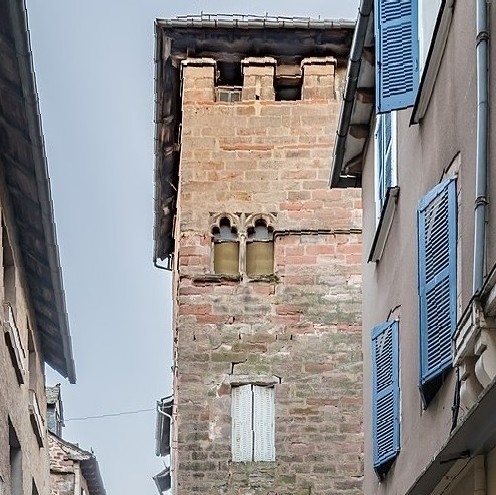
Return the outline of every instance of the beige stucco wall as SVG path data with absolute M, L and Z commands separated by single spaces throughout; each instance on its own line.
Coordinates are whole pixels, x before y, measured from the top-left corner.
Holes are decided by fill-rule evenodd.
M 423 409 L 418 388 L 419 376 L 419 335 L 417 281 L 417 256 L 416 211 L 419 199 L 459 166 L 457 180 L 459 208 L 458 265 L 458 317 L 467 306 L 472 295 L 473 231 L 474 212 L 476 120 L 475 27 L 475 2 L 457 2 L 448 40 L 432 97 L 425 117 L 419 125 L 409 126 L 412 108 L 398 112 L 398 183 L 400 191 L 397 207 L 382 259 L 377 263 L 363 263 L 363 331 L 365 418 L 365 494 L 401 494 L 406 492 L 448 438 L 451 427 L 451 411 L 455 387 L 455 372 L 450 372 L 441 388 L 427 410 Z M 379 482 L 372 468 L 370 332 L 374 325 L 385 321 L 391 309 L 397 308 L 395 315 L 399 316 L 401 412 L 400 439 L 401 450 L 391 470 L 383 482 Z M 368 257 L 375 230 L 374 177 L 374 146 L 372 138 L 368 147 L 364 167 L 363 184 L 364 260 Z M 496 186 L 493 163 L 489 163 L 489 208 L 487 273 L 496 262 L 496 250 L 494 217 L 496 213 L 493 196 Z M 490 131 L 490 150 L 495 150 L 495 133 Z M 495 11 L 491 9 L 491 25 L 496 26 Z M 492 115 L 496 109 L 493 91 L 491 103 Z M 462 406 L 460 417 L 466 412 Z M 492 76 L 495 70 L 492 62 Z
M 3 270 L 0 270 L 0 296 L 2 304 L 0 308 L 0 325 L 2 333 L 0 341 L 0 411 L 0 475 L 6 484 L 6 493 L 10 493 L 9 436 L 9 419 L 15 431 L 22 449 L 23 487 L 24 493 L 31 493 L 33 480 L 36 485 L 39 495 L 49 495 L 49 471 L 46 432 L 46 420 L 43 424 L 44 446 L 40 449 L 31 424 L 28 407 L 29 401 L 29 388 L 33 388 L 37 396 L 42 418 L 46 418 L 46 409 L 44 367 L 41 356 L 39 343 L 36 333 L 36 323 L 33 319 L 22 268 L 19 263 L 20 255 L 17 244 L 12 212 L 6 195 L 2 164 L 0 162 L 0 216 L 5 223 L 14 255 L 16 270 L 16 293 L 15 318 L 26 354 L 25 367 L 27 372 L 25 383 L 20 385 L 3 335 L 4 315 L 3 306 L 4 300 L 4 289 Z M 29 331 L 33 342 L 32 353 L 28 352 Z M 2 263 L 2 252 L 0 248 L 0 267 Z M 0 239 L 3 244 L 2 234 L 0 230 Z

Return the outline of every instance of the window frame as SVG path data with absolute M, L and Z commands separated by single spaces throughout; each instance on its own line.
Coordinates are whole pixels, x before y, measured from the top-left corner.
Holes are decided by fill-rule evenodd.
M 369 253 L 368 262 L 376 262 L 380 261 L 394 217 L 399 191 L 398 183 L 397 156 L 398 152 L 397 139 L 398 128 L 397 121 L 397 112 L 393 111 L 382 114 L 377 114 L 374 132 L 374 191 L 375 213 L 375 222 L 376 232 Z M 385 120 L 390 117 L 390 140 L 387 153 L 383 155 L 382 151 L 385 147 L 384 142 L 387 141 L 387 128 Z M 390 163 L 390 174 L 386 173 L 386 163 Z M 389 182 L 386 177 L 390 177 Z
M 275 277 L 275 229 L 274 225 L 276 221 L 275 215 L 267 213 L 239 213 L 235 214 L 225 212 L 212 217 L 210 226 L 211 250 L 210 271 L 213 276 L 232 280 L 269 281 Z M 235 272 L 224 273 L 216 266 L 217 257 L 222 249 L 221 245 L 231 243 L 237 250 L 237 267 Z M 250 248 L 252 257 L 257 250 L 256 248 L 264 244 L 270 256 L 266 258 L 267 263 L 257 263 L 258 258 L 250 258 L 249 254 Z M 257 229 L 262 226 L 266 231 L 266 236 L 257 235 Z M 263 270 L 264 266 L 270 263 L 270 269 Z M 226 233 L 223 229 L 227 226 L 230 232 Z M 224 258 L 220 257 L 218 261 L 222 262 Z M 250 264 L 250 260 L 256 260 Z
M 397 178 L 397 112 L 393 111 L 377 115 L 374 132 L 375 157 L 374 162 L 374 184 L 376 212 L 376 225 L 378 225 L 382 216 L 388 189 L 396 187 L 398 183 Z M 384 122 L 389 115 L 391 119 L 391 134 L 389 150 L 385 154 L 381 153 L 387 136 L 385 122 Z M 388 152 L 390 156 L 391 172 L 391 180 L 389 185 L 387 184 L 385 167 L 387 162 L 387 156 Z
M 418 32 L 419 54 L 419 65 L 420 79 L 422 77 L 428 61 L 428 56 L 431 45 L 435 42 L 437 20 L 442 8 L 443 0 L 418 0 Z M 428 4 L 431 10 L 429 15 L 426 15 L 426 4 Z

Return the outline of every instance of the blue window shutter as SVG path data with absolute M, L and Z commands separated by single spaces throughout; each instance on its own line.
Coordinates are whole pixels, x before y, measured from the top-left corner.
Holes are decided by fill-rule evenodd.
M 373 452 L 374 468 L 381 479 L 388 470 L 400 449 L 399 436 L 399 368 L 398 321 L 389 321 L 375 327 L 372 331 L 372 355 L 373 377 Z
M 376 99 L 377 113 L 382 113 L 411 106 L 414 104 L 418 88 L 419 78 L 418 16 L 418 0 L 375 0 L 376 67 Z
M 432 384 L 452 363 L 452 337 L 456 324 L 456 290 L 457 204 L 455 179 L 449 179 L 435 187 L 420 201 L 418 211 L 419 283 L 420 325 L 420 386 L 426 406 L 437 389 L 426 394 L 426 392 Z

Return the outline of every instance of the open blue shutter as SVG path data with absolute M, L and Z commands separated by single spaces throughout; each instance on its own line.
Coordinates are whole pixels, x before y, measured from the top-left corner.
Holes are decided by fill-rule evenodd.
M 398 321 L 389 321 L 375 327 L 372 331 L 373 396 L 373 451 L 374 467 L 381 478 L 384 475 L 399 451 L 399 384 Z
M 418 9 L 417 0 L 375 0 L 376 65 L 376 98 L 377 112 L 382 113 L 411 106 L 414 104 L 418 88 L 419 74 L 418 51 Z
M 450 179 L 438 185 L 420 201 L 418 212 L 419 276 L 420 322 L 420 352 L 421 356 L 420 377 L 421 389 L 452 365 L 452 336 L 456 323 L 456 221 L 457 200 L 456 195 L 456 180 Z

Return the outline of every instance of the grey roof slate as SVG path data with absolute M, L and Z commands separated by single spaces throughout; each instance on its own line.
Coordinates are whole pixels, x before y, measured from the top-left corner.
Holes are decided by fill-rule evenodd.
M 39 333 L 44 361 L 74 384 L 76 378 L 59 257 L 49 179 L 29 36 L 25 0 L 5 0 L 0 3 L 0 163 L 4 174 L 11 205 L 15 215 L 16 233 L 31 303 L 34 310 L 36 329 Z

